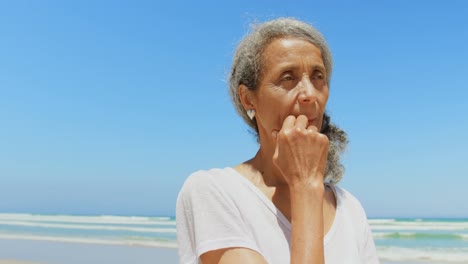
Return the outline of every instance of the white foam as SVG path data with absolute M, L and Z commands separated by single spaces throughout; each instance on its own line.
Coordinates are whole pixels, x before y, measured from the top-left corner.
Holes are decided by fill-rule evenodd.
M 90 244 L 94 244 L 117 245 L 135 245 L 142 246 L 159 247 L 176 248 L 178 247 L 176 242 L 164 241 L 146 241 L 126 239 L 121 240 L 97 239 L 93 239 L 74 237 L 63 237 L 45 236 L 23 235 L 16 235 L 0 234 L 0 238 L 5 239 L 13 239 L 36 240 L 44 241 L 65 242 L 83 243 Z
M 463 228 L 451 226 L 439 226 L 435 227 L 431 226 L 371 226 L 371 229 L 374 231 L 398 230 L 420 230 L 418 231 L 425 230 L 431 230 L 436 231 L 438 230 L 443 231 L 441 230 L 450 231 L 459 231 L 468 230 L 465 228 Z
M 129 216 L 111 216 L 107 215 L 99 216 L 82 216 L 60 215 L 43 215 L 21 214 L 0 214 L 0 220 L 21 221 L 48 222 L 55 222 L 78 223 L 91 223 L 114 224 L 141 225 L 170 225 L 175 226 L 175 221 L 170 219 L 169 217 L 151 217 Z
M 0 225 L 19 226 L 39 227 L 46 228 L 74 229 L 87 230 L 113 230 L 138 232 L 151 233 L 176 233 L 176 228 L 158 228 L 136 227 L 121 226 L 103 225 L 86 225 L 64 224 L 38 223 L 23 221 L 4 221 L 0 220 Z
M 462 230 L 460 231 L 468 230 L 468 222 L 445 222 L 423 221 L 405 221 L 385 222 L 381 222 L 375 221 L 373 222 L 369 221 L 372 230 L 376 231 L 393 230 L 453 230 Z
M 468 248 L 447 248 L 443 249 L 439 248 L 428 248 L 424 249 L 418 248 L 411 248 L 389 247 L 377 247 L 378 254 L 381 260 L 392 261 L 422 261 L 425 263 L 431 262 L 456 263 L 468 263 Z
M 396 222 L 396 219 L 368 219 L 368 221 L 371 225 L 374 224 L 383 224 L 392 223 Z
M 397 234 L 401 236 L 405 236 L 409 237 L 417 235 L 419 233 L 413 232 L 372 232 L 373 237 L 376 238 L 385 238 L 392 235 Z

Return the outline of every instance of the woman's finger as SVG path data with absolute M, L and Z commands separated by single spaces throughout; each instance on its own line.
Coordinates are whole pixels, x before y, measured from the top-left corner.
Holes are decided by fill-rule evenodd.
M 296 119 L 295 125 L 296 127 L 306 129 L 308 124 L 308 120 L 306 116 L 304 115 L 299 115 Z
M 282 130 L 288 129 L 294 126 L 296 118 L 294 116 L 290 115 L 291 116 L 287 116 L 283 121 L 282 127 L 279 129 L 281 130 L 275 129 L 274 128 L 271 132 L 272 137 L 276 140 L 277 138 L 278 133 Z
M 313 125 L 309 125 L 307 128 L 308 131 L 311 132 L 318 132 L 318 131 L 317 127 Z
M 291 128 L 295 125 L 296 121 L 296 117 L 292 115 L 288 115 L 290 116 L 287 116 L 283 122 L 283 124 L 281 130 L 282 130 L 286 129 Z

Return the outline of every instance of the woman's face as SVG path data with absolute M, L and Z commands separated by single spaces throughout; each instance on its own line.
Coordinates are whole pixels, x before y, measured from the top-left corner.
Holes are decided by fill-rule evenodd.
M 309 125 L 315 126 L 320 132 L 323 116 L 328 98 L 329 92 L 327 81 L 327 73 L 322 58 L 321 52 L 319 48 L 307 41 L 295 38 L 281 38 L 273 41 L 267 46 L 263 54 L 263 66 L 262 73 L 260 77 L 258 89 L 253 93 L 252 102 L 256 113 L 256 117 L 260 138 L 271 137 L 271 132 L 275 130 L 281 130 L 284 119 L 291 114 L 297 117 L 304 114 L 309 120 Z

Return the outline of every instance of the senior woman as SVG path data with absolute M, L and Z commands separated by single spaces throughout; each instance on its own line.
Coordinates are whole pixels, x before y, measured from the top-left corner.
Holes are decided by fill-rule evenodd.
M 358 200 L 345 190 L 336 186 L 343 172 L 339 157 L 347 143 L 346 133 L 331 123 L 325 109 L 328 98 L 332 63 L 331 55 L 323 36 L 309 24 L 291 18 L 280 18 L 256 26 L 239 44 L 234 56 L 230 78 L 230 93 L 237 111 L 258 136 L 259 150 L 253 158 L 236 166 L 193 173 L 186 181 L 179 194 L 176 213 L 180 263 L 347 263 L 379 263 L 365 212 Z

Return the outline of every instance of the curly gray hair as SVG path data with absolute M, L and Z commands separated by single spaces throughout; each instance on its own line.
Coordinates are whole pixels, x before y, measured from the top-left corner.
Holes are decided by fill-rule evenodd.
M 248 116 L 240 101 L 238 90 L 239 85 L 244 85 L 250 90 L 256 90 L 262 73 L 263 66 L 262 56 L 265 49 L 273 40 L 286 37 L 297 38 L 310 42 L 320 49 L 326 72 L 328 85 L 330 84 L 332 69 L 332 56 L 324 38 L 320 32 L 310 25 L 301 21 L 291 18 L 280 18 L 253 26 L 251 31 L 238 45 L 234 55 L 229 80 L 229 92 L 238 113 L 243 119 L 255 132 L 258 140 L 258 129 L 255 117 L 252 121 Z M 329 138 L 330 144 L 325 177 L 325 181 L 332 184 L 338 183 L 341 179 L 344 172 L 344 168 L 340 162 L 340 157 L 346 147 L 348 141 L 346 133 L 334 124 L 330 122 L 330 116 L 325 112 L 321 132 Z

